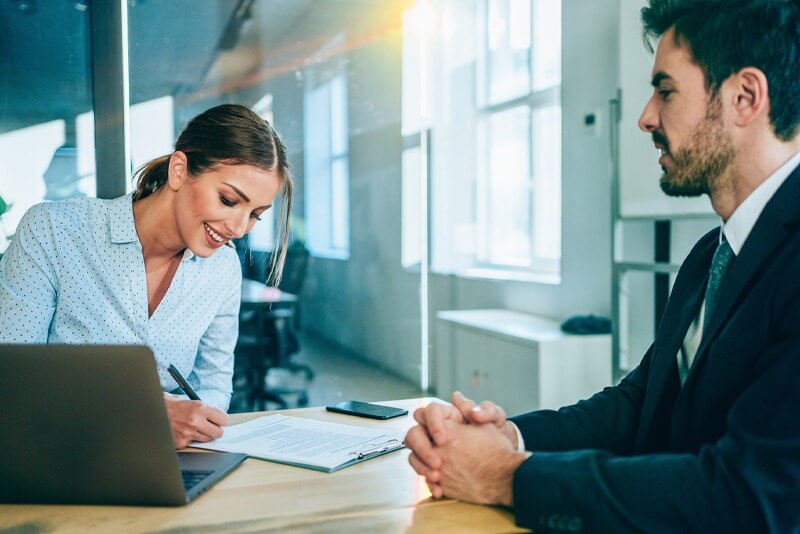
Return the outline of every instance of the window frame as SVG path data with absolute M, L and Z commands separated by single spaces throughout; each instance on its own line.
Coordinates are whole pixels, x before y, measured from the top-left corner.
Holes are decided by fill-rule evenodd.
M 490 102 L 492 62 L 490 45 L 489 12 L 491 0 L 482 0 L 477 11 L 479 21 L 477 25 L 480 52 L 476 71 L 476 105 L 478 145 L 481 149 L 478 154 L 475 198 L 476 248 L 474 268 L 467 271 L 477 273 L 494 274 L 501 278 L 515 277 L 514 272 L 520 275 L 529 274 L 547 279 L 560 274 L 561 245 L 557 259 L 537 254 L 537 231 L 535 213 L 537 181 L 544 178 L 536 175 L 535 167 L 536 131 L 534 117 L 537 110 L 554 107 L 561 111 L 561 78 L 558 83 L 541 88 L 536 88 L 534 60 L 535 56 L 533 32 L 536 25 L 535 0 L 529 0 L 531 4 L 530 14 L 531 42 L 528 54 L 528 93 L 495 102 Z M 529 127 L 528 147 L 527 151 L 530 189 L 527 236 L 530 249 L 528 264 L 523 266 L 491 260 L 491 195 L 492 173 L 489 167 L 490 131 L 491 118 L 498 114 L 518 108 L 527 108 Z M 563 173 L 559 172 L 557 187 L 561 187 Z M 563 154 L 563 144 L 559 141 L 559 152 Z M 559 127 L 559 137 L 562 131 Z
M 323 90 L 327 93 L 328 143 L 324 166 L 327 170 L 325 183 L 320 183 L 320 177 L 311 180 L 306 176 L 304 201 L 307 225 L 306 241 L 311 254 L 316 257 L 343 260 L 348 260 L 350 256 L 350 223 L 349 194 L 350 175 L 349 162 L 349 112 L 347 71 L 343 68 L 328 68 L 310 69 L 306 72 L 305 106 L 307 117 L 309 102 L 313 92 Z M 308 127 L 304 145 L 306 163 L 305 172 L 311 171 L 309 163 L 314 156 L 309 147 Z M 334 191 L 336 166 L 343 170 L 339 191 Z M 336 125 L 340 127 L 340 142 L 336 143 L 334 129 Z M 319 114 L 314 114 L 316 128 L 319 128 Z M 312 221 L 312 217 L 324 217 L 326 221 Z M 335 102 L 337 91 L 334 86 L 338 83 L 339 102 Z M 321 191 L 312 191 L 319 185 L 323 186 Z M 339 120 L 333 120 L 337 112 Z M 320 199 L 318 195 L 325 195 L 325 199 Z M 321 202 L 325 210 L 320 210 Z M 335 111 L 337 104 L 341 109 Z

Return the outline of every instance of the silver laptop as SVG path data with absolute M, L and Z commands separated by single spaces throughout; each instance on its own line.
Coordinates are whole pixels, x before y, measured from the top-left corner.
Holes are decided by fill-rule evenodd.
M 59 345 L 0 345 L 0 502 L 33 503 L 144 505 L 182 505 L 194 499 L 239 465 L 246 458 L 243 454 L 190 452 L 176 454 L 152 352 L 144 346 Z

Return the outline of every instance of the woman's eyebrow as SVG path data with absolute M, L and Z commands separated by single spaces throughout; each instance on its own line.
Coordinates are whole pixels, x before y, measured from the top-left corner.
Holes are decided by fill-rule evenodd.
M 249 198 L 246 194 L 236 187 L 226 182 L 221 182 L 225 185 L 226 185 L 235 191 L 241 198 L 247 202 L 251 202 Z
M 231 184 L 226 182 L 221 182 L 225 185 L 229 187 L 235 191 L 244 201 L 249 203 L 250 201 L 249 197 L 243 192 L 239 189 Z M 262 209 L 267 210 L 272 206 L 271 204 L 264 206 L 255 209 Z

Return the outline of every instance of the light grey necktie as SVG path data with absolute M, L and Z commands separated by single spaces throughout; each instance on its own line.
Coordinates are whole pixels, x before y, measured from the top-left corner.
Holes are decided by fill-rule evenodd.
M 734 255 L 732 249 L 724 237 L 716 250 L 712 260 L 708 283 L 705 295 L 705 309 L 703 329 L 705 331 L 716 306 L 718 297 L 718 292 L 725 274 Z

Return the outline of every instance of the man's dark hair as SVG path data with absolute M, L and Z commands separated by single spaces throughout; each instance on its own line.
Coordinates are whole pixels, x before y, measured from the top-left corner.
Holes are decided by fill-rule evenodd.
M 794 138 L 800 125 L 800 0 L 649 0 L 649 6 L 641 9 L 645 44 L 653 52 L 653 41 L 673 27 L 677 46 L 686 46 L 696 62 L 704 71 L 707 89 L 716 96 L 724 80 L 745 67 L 755 67 L 762 71 L 768 80 L 770 104 L 770 119 L 776 136 L 785 141 Z

